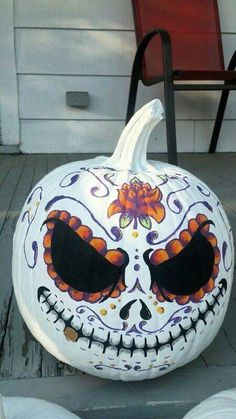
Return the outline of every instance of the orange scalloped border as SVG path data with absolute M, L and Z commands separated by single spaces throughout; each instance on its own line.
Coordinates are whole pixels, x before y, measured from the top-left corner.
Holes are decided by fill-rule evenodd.
M 208 282 L 196 292 L 190 295 L 186 295 L 182 296 L 172 294 L 163 288 L 164 295 L 165 295 L 172 301 L 176 301 L 179 305 L 184 305 L 190 302 L 198 303 L 204 296 L 212 291 L 215 285 L 215 281 L 218 275 L 219 269 L 219 265 L 221 258 L 221 254 L 219 249 L 217 245 L 217 239 L 215 235 L 209 231 L 211 225 L 205 225 L 201 230 L 201 232 L 207 239 L 211 244 L 213 248 L 215 257 L 214 262 L 213 271 L 211 276 Z M 154 264 L 159 264 L 173 257 L 179 253 L 187 245 L 198 228 L 208 218 L 203 214 L 198 214 L 196 218 L 193 218 L 188 221 L 188 229 L 182 230 L 179 235 L 179 239 L 174 239 L 167 243 L 164 249 L 159 249 L 153 252 L 151 256 L 151 262 Z M 164 302 L 165 300 L 158 287 L 155 282 L 152 287 L 152 291 L 155 295 L 159 302 Z
M 82 239 L 86 241 L 108 260 L 114 264 L 120 266 L 124 260 L 123 254 L 118 250 L 114 249 L 108 250 L 106 241 L 102 238 L 98 237 L 93 237 L 93 231 L 87 226 L 82 224 L 81 220 L 77 217 L 72 215 L 66 211 L 54 210 L 49 213 L 47 218 L 54 218 L 62 220 L 70 226 Z M 87 293 L 78 291 L 66 284 L 55 271 L 53 264 L 51 252 L 51 240 L 55 223 L 56 222 L 50 222 L 46 223 L 47 229 L 43 239 L 44 253 L 44 261 L 47 266 L 47 271 L 49 275 L 54 281 L 56 286 L 63 292 L 68 292 L 71 298 L 77 301 L 81 301 L 83 300 L 92 303 L 96 303 L 108 295 L 111 290 L 112 286 L 100 292 L 94 293 Z M 121 277 L 116 287 L 110 296 L 112 298 L 118 298 L 125 289 L 126 288 L 123 282 L 123 278 Z

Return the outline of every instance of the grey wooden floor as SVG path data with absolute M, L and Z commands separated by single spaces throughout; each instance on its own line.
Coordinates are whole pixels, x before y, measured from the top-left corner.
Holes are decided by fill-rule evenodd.
M 88 155 L 0 155 L 0 388 L 9 388 L 10 380 L 16 380 L 25 378 L 32 379 L 45 377 L 58 377 L 72 375 L 81 375 L 80 372 L 61 363 L 45 351 L 31 335 L 22 320 L 17 307 L 13 292 L 11 271 L 12 241 L 15 224 L 26 197 L 37 181 L 54 168 L 71 161 L 85 159 Z M 199 154 L 183 154 L 179 156 L 179 165 L 195 174 L 209 185 L 221 199 L 231 224 L 235 238 L 236 236 L 236 153 L 220 153 L 215 155 Z M 207 374 L 212 371 L 236 371 L 236 335 L 235 331 L 236 315 L 236 284 L 234 284 L 228 310 L 223 326 L 218 335 L 208 349 L 197 359 L 181 369 L 181 374 L 188 374 L 189 368 L 195 368 L 196 374 L 204 373 L 208 367 Z M 166 160 L 166 155 L 151 155 L 154 159 Z M 225 378 L 222 388 L 227 388 L 227 374 L 223 374 Z M 233 378 L 230 374 L 230 381 L 228 386 L 232 385 Z M 88 418 L 93 417 L 86 414 Z M 5 386 L 1 386 L 5 381 Z

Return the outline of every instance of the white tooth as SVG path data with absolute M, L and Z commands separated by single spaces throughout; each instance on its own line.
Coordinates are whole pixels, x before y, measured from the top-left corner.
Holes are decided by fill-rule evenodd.
M 181 326 L 186 330 L 190 328 L 192 324 L 190 317 L 187 317 L 181 321 Z
M 135 350 L 134 350 L 133 354 L 132 358 L 133 356 L 133 361 L 136 362 L 143 360 L 144 356 L 144 351 L 141 349 L 137 349 Z
M 106 353 L 109 359 L 112 360 L 116 359 L 117 357 L 117 353 L 118 351 L 116 347 L 114 346 L 108 346 L 106 350 Z
M 124 334 L 126 335 L 123 335 L 123 345 L 128 348 L 132 346 L 133 340 L 132 336 L 128 334 Z
M 196 325 L 196 330 L 198 334 L 201 334 L 206 330 L 206 326 L 202 320 L 199 320 Z
M 79 330 L 81 328 L 82 322 L 78 317 L 79 316 L 74 316 L 74 317 L 71 321 L 71 325 L 74 329 Z
M 144 338 L 142 336 L 138 335 L 135 337 L 135 344 L 137 348 L 143 348 L 144 346 Z
M 100 329 L 99 329 L 95 331 L 94 334 L 94 338 L 99 341 L 103 342 L 107 341 L 108 335 L 107 331 Z
M 177 338 L 180 334 L 180 330 L 179 326 L 175 325 L 175 326 L 171 328 L 171 334 L 173 338 Z
M 53 310 L 51 311 L 47 314 L 47 319 L 51 322 L 55 322 L 58 318 L 58 313 L 57 315 L 56 311 Z
M 201 301 L 201 302 L 198 307 L 199 307 L 201 313 L 202 313 L 206 312 L 207 308 L 207 304 L 205 300 L 203 301 Z
M 49 290 L 43 290 L 42 296 L 46 297 L 50 295 L 48 294 L 51 294 L 51 291 Z
M 152 348 L 156 345 L 157 341 L 156 339 L 156 335 L 152 334 L 154 335 L 148 335 L 147 338 L 147 343 L 148 347 Z
M 72 316 L 72 312 L 66 309 L 65 308 L 61 315 L 64 320 L 67 320 L 71 318 Z
M 200 316 L 199 315 L 198 309 L 195 308 L 191 313 L 191 315 L 190 315 L 193 320 L 198 320 L 196 319 Z
M 63 312 L 61 311 L 65 310 L 65 305 L 61 302 L 63 301 L 57 300 L 55 306 L 54 304 L 54 309 L 58 312 Z
M 215 301 L 214 295 L 211 293 L 207 295 L 207 301 L 208 301 L 210 305 L 213 305 Z
M 213 322 L 215 316 L 214 315 L 212 311 L 208 311 L 205 315 L 205 320 L 208 326 L 209 325 Z
M 84 338 L 79 338 L 78 342 L 80 349 L 85 350 L 87 350 L 90 342 L 88 338 L 82 337 Z
M 148 350 L 147 351 L 147 355 L 150 359 L 153 363 L 156 359 L 157 357 L 157 354 L 155 350 L 154 349 L 150 349 Z
M 47 301 L 51 304 L 49 305 L 53 305 L 56 301 L 57 303 L 57 299 L 55 295 L 53 294 L 52 294 L 48 296 Z
M 104 345 L 100 342 L 95 342 L 93 341 L 91 345 L 91 348 L 94 354 L 94 355 L 98 355 L 102 354 L 104 349 Z
M 186 339 L 188 343 L 194 342 L 193 341 L 195 337 L 196 331 L 195 333 L 194 329 L 191 329 L 187 331 L 186 335 Z
M 174 340 L 172 344 L 173 348 L 173 350 L 177 351 L 181 351 L 182 349 L 182 347 L 183 349 L 185 345 L 185 341 L 183 336 L 179 336 L 178 338 Z
M 41 305 L 41 309 L 44 313 L 49 311 L 50 309 L 50 305 L 46 302 L 45 302 Z
M 110 343 L 113 345 L 118 345 L 120 341 L 120 337 L 119 333 L 113 333 L 115 332 L 111 333 L 110 339 Z
M 224 287 L 223 288 L 221 284 L 219 287 L 221 290 L 221 294 L 222 292 L 223 296 L 225 295 L 226 291 Z
M 130 351 L 127 349 L 121 349 L 119 353 L 119 357 L 121 358 L 123 362 L 127 362 L 128 361 L 126 360 L 131 358 L 131 351 Z
M 166 343 L 169 339 L 169 333 L 167 334 L 163 332 L 159 334 L 158 335 L 158 339 L 159 343 L 164 344 L 162 343 Z
M 93 328 L 92 326 L 88 324 L 84 324 L 82 330 L 83 334 L 86 336 L 91 336 L 91 335 L 93 332 Z
M 61 319 L 59 319 L 55 322 L 56 328 L 57 330 L 62 331 L 64 330 L 66 325 L 65 326 L 65 322 Z
M 161 346 L 158 351 L 158 356 L 160 356 L 164 358 L 162 359 L 168 358 L 170 356 L 171 352 L 171 348 L 170 344 L 166 344 L 166 345 Z

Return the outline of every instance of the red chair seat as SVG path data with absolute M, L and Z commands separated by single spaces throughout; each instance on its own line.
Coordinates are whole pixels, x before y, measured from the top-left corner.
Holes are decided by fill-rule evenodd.
M 210 81 L 208 80 L 217 81 L 236 81 L 236 72 L 234 71 L 206 71 L 202 70 L 196 71 L 181 70 L 177 70 L 173 72 L 174 80 L 190 80 L 188 81 L 201 80 L 201 81 L 205 80 Z

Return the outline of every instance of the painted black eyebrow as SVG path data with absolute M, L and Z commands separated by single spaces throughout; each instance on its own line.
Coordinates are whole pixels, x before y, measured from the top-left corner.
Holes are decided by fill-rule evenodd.
M 200 225 L 190 241 L 184 249 L 172 258 L 165 261 L 157 265 L 152 264 L 148 254 L 154 249 L 148 249 L 143 255 L 144 260 L 149 268 L 151 276 L 151 288 L 154 281 L 156 283 L 163 297 L 168 301 L 170 301 L 167 296 L 164 295 L 163 288 L 169 292 L 176 295 L 190 295 L 196 292 L 208 282 L 212 273 L 214 264 L 214 251 L 212 246 L 205 236 L 201 234 L 201 230 L 205 225 L 210 224 L 215 225 L 213 221 L 207 220 Z
M 93 293 L 99 292 L 104 290 L 112 286 L 109 296 L 115 288 L 129 261 L 127 253 L 118 247 L 118 250 L 125 256 L 124 263 L 120 266 L 114 265 L 102 255 L 92 246 L 78 235 L 70 226 L 60 219 L 54 218 L 49 218 L 44 221 L 43 225 L 49 222 L 55 222 L 52 235 L 51 244 L 51 252 L 53 265 L 56 272 L 65 283 L 75 289 L 82 292 Z

